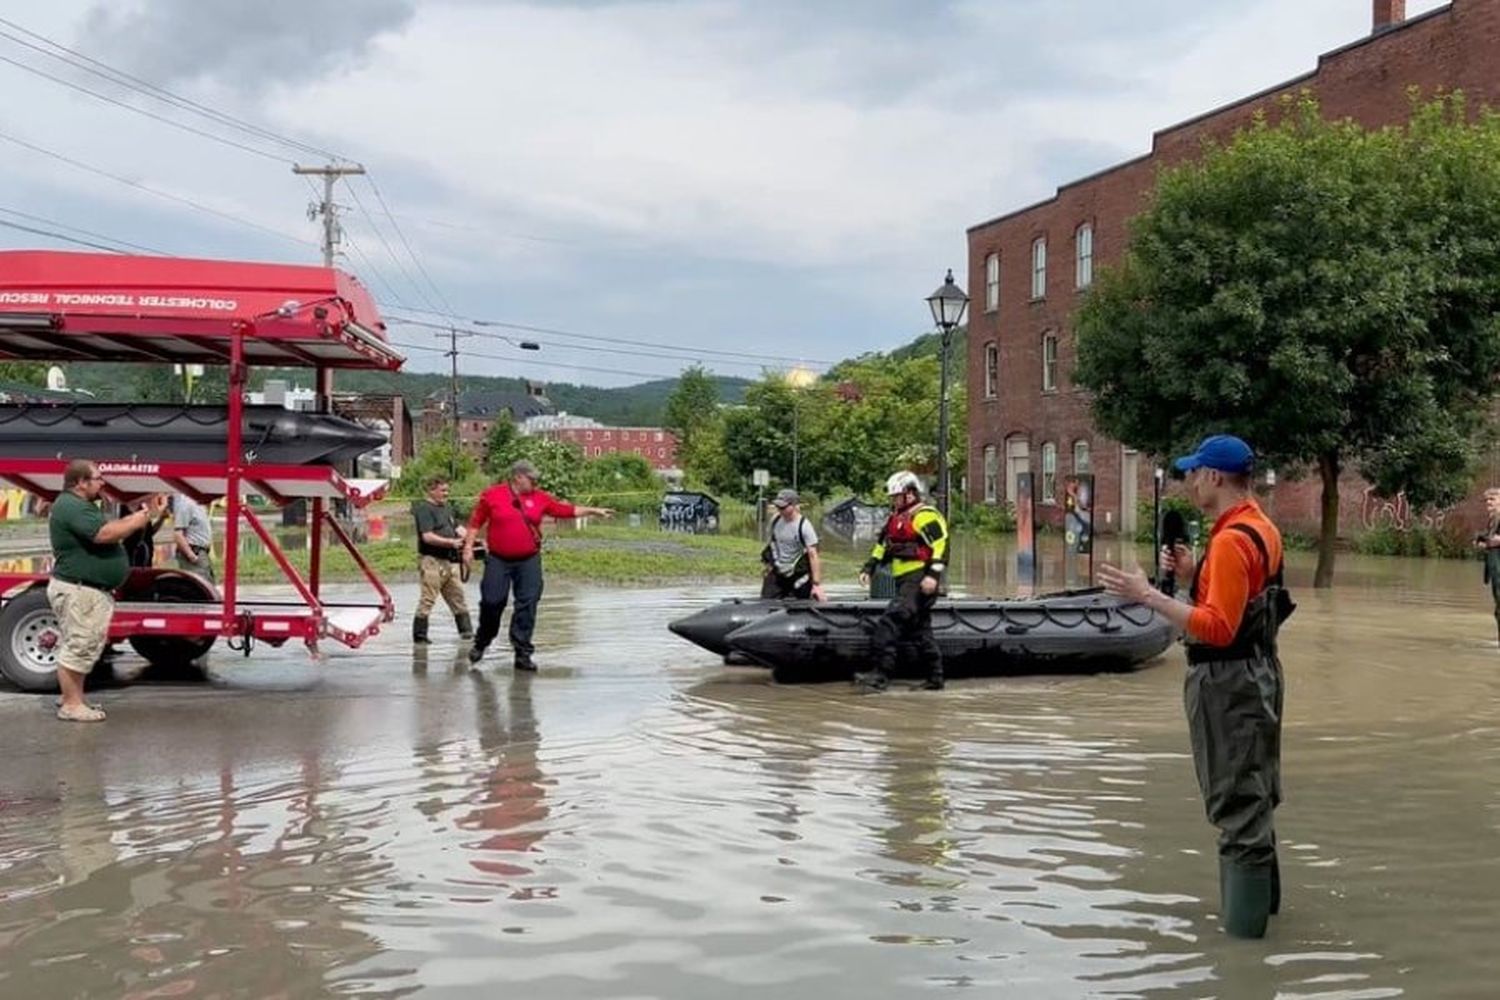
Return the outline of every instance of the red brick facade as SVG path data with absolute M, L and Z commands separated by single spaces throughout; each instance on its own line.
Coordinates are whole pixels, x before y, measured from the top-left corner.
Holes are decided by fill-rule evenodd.
M 589 428 L 569 428 L 541 431 L 541 435 L 578 445 L 589 460 L 615 453 L 634 453 L 642 456 L 658 471 L 677 469 L 677 441 L 673 432 L 653 427 L 593 427 Z
M 970 309 L 967 368 L 969 409 L 968 494 L 974 502 L 1011 499 L 1011 473 L 1024 465 L 1042 474 L 1044 446 L 1055 446 L 1057 480 L 1074 471 L 1074 445 L 1083 442 L 1096 483 L 1096 528 L 1104 533 L 1132 526 L 1135 513 L 1129 499 L 1151 496 L 1151 459 L 1130 454 L 1092 428 L 1086 396 L 1070 382 L 1074 356 L 1071 317 L 1079 298 L 1079 233 L 1086 226 L 1090 268 L 1116 261 L 1125 243 L 1127 221 L 1142 208 L 1158 169 L 1190 158 L 1208 137 L 1226 138 L 1280 96 L 1311 90 L 1330 117 L 1350 117 L 1372 127 L 1404 121 L 1409 109 L 1408 88 L 1464 90 L 1474 105 L 1500 105 L 1500 0 L 1460 0 L 1406 22 L 1402 0 L 1373 0 L 1372 35 L 1319 58 L 1316 71 L 1154 134 L 1150 154 L 1060 188 L 1054 198 L 975 226 L 968 232 Z M 1272 501 L 1282 522 L 1294 530 L 1315 532 L 1320 516 L 1316 481 L 1280 484 Z M 1358 531 L 1369 519 L 1363 484 L 1353 479 L 1342 492 L 1341 532 Z M 1045 295 L 1033 297 L 1033 245 L 1046 239 Z M 1044 390 L 1044 352 L 1049 337 L 1056 339 L 1055 387 Z M 990 255 L 999 255 L 999 307 L 990 309 Z M 1477 499 L 1468 500 L 1455 515 L 1466 525 L 1483 515 Z M 1061 506 L 1045 503 L 1041 521 L 1061 521 Z

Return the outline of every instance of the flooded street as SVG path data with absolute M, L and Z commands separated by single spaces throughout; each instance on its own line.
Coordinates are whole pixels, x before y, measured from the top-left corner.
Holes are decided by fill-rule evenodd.
M 1201 815 L 1181 711 L 1181 650 L 1131 675 L 960 681 L 945 692 L 856 697 L 841 685 L 776 687 L 761 670 L 728 667 L 665 632 L 666 621 L 734 591 L 691 587 L 641 590 L 550 583 L 538 626 L 540 675 L 513 674 L 503 653 L 471 672 L 441 611 L 433 616 L 434 646 L 414 658 L 404 617 L 359 652 L 328 646 L 328 663 L 310 664 L 300 648 L 258 648 L 248 660 L 217 646 L 214 685 L 145 684 L 98 692 L 111 720 L 94 728 L 53 722 L 49 699 L 0 693 L 0 997 L 478 997 L 510 992 L 534 998 L 908 996 L 945 987 L 1016 997 L 1490 997 L 1500 976 L 1494 899 L 1500 895 L 1500 653 L 1478 564 L 1342 558 L 1336 592 L 1313 594 L 1310 557 L 1300 556 L 1289 577 L 1301 607 L 1283 635 L 1288 688 L 1284 758 L 1287 800 L 1278 814 L 1286 904 L 1263 942 L 1229 941 L 1218 931 L 1214 834 Z M 959 569 L 971 593 L 1012 590 L 1010 555 L 968 552 Z M 409 614 L 414 589 L 403 584 L 396 600 Z

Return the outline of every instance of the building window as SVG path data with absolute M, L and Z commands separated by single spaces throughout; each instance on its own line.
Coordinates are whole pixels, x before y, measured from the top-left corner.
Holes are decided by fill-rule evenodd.
M 655 439 L 658 443 L 664 440 L 664 432 L 658 431 L 655 434 Z
M 1043 338 L 1042 349 L 1042 388 L 1044 392 L 1051 392 L 1057 389 L 1058 336 L 1054 333 L 1048 333 Z
M 1057 450 L 1055 442 L 1046 442 L 1042 444 L 1041 454 L 1042 474 L 1040 496 L 1041 503 L 1055 503 L 1056 499 L 1057 459 Z
M 1073 443 L 1073 473 L 1079 475 L 1091 473 L 1091 459 L 1090 446 L 1088 440 L 1078 440 Z
M 1045 297 L 1046 291 L 1046 277 L 1047 243 L 1046 236 L 1035 238 L 1032 245 L 1032 272 L 1031 295 L 1033 299 L 1040 299 Z
M 591 441 L 593 438 L 593 431 L 585 431 L 585 439 Z
M 995 445 L 987 445 L 983 452 L 984 494 L 984 502 L 988 504 L 995 504 L 998 500 L 998 479 L 999 465 L 998 450 Z
M 1091 224 L 1085 223 L 1077 228 L 1075 241 L 1076 245 L 1076 287 L 1080 289 L 1089 287 L 1092 283 L 1093 233 Z
M 657 453 L 658 457 L 665 457 L 666 452 L 664 448 L 658 448 Z
M 997 343 L 992 342 L 985 344 L 984 353 L 984 398 L 995 398 L 998 391 L 998 374 L 999 368 Z
M 612 438 L 612 433 L 609 431 L 604 431 L 602 434 L 602 440 L 606 441 L 610 441 Z
M 1000 299 L 1000 258 L 998 254 L 989 254 L 986 259 L 986 295 L 985 300 L 987 312 L 994 312 L 998 310 Z

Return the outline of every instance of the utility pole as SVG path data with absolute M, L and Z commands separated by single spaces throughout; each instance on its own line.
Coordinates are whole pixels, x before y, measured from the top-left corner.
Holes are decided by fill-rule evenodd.
M 338 207 L 333 198 L 333 187 L 337 180 L 344 176 L 365 174 L 365 169 L 357 164 L 341 164 L 334 163 L 321 167 L 307 167 L 293 164 L 293 174 L 319 176 L 323 179 L 324 192 L 322 201 L 309 206 L 309 219 L 321 218 L 323 223 L 323 239 L 322 244 L 324 266 L 333 267 L 337 247 L 342 237 L 342 231 L 337 220 Z
M 299 164 L 292 165 L 294 174 L 306 176 L 320 176 L 323 181 L 323 197 L 321 202 L 309 205 L 308 216 L 311 221 L 322 217 L 323 229 L 322 251 L 324 267 L 334 267 L 337 247 L 343 235 L 337 219 L 339 208 L 333 197 L 333 187 L 337 180 L 347 175 L 364 175 L 365 169 L 357 164 L 332 163 L 321 167 L 305 167 Z M 316 369 L 317 407 L 322 412 L 332 412 L 333 382 L 332 368 L 320 367 Z
M 456 344 L 460 337 L 474 336 L 473 332 L 459 332 L 456 327 L 450 326 L 448 333 L 449 341 L 449 349 L 446 353 L 450 358 L 451 364 L 450 387 L 450 419 L 452 430 L 452 449 L 450 461 L 450 478 L 456 481 L 458 473 L 458 463 L 461 445 L 460 429 L 458 367 L 459 352 Z

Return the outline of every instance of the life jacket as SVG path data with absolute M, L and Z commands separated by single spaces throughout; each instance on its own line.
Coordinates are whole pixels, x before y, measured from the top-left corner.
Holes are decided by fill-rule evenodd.
M 874 564 L 890 563 L 892 575 L 897 578 L 931 567 L 936 574 L 943 572 L 948 540 L 947 525 L 938 509 L 926 504 L 917 504 L 910 508 L 890 515 L 872 551 L 870 562 Z
M 1237 632 L 1228 646 L 1212 646 L 1197 642 L 1186 642 L 1187 657 L 1190 664 L 1248 659 L 1260 656 L 1275 658 L 1277 651 L 1276 639 L 1281 625 L 1295 610 L 1296 605 L 1284 583 L 1284 558 L 1272 574 L 1269 553 L 1264 540 L 1252 526 L 1234 522 L 1224 529 L 1241 532 L 1249 538 L 1260 555 L 1267 579 L 1261 590 L 1248 601 Z M 1190 592 L 1192 602 L 1198 603 L 1202 568 L 1207 560 L 1207 552 L 1195 570 Z

